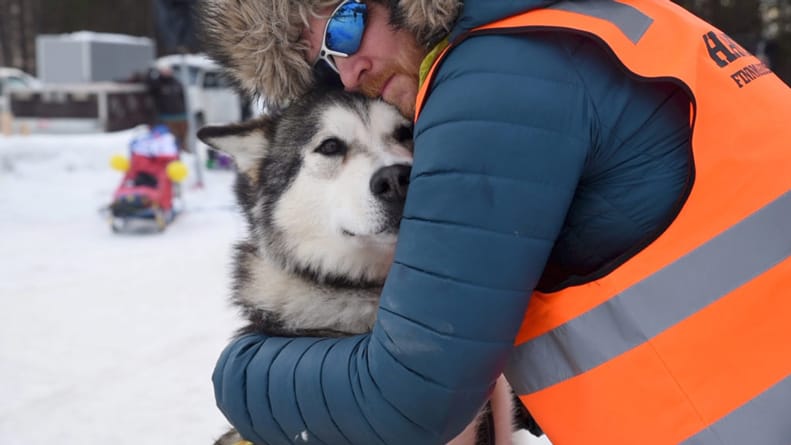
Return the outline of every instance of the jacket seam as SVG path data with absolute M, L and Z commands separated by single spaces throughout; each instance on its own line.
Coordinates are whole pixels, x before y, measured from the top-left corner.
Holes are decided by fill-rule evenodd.
M 492 287 L 443 275 L 435 272 L 428 271 L 424 269 L 407 264 L 400 261 L 394 261 L 393 264 L 398 265 L 416 272 L 425 274 L 432 277 L 475 288 L 487 291 L 506 292 L 517 294 L 522 294 L 526 292 L 526 289 L 522 288 L 516 289 Z

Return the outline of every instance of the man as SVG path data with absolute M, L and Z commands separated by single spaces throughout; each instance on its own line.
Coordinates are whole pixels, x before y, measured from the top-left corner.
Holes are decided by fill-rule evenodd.
M 791 237 L 791 155 L 784 121 L 791 111 L 791 93 L 773 73 L 724 34 L 669 2 L 643 0 L 552 1 L 420 0 L 341 2 L 266 0 L 239 2 L 214 0 L 204 4 L 202 15 L 212 53 L 227 65 L 241 85 L 281 104 L 313 85 L 313 66 L 332 68 L 346 89 L 381 97 L 416 119 L 414 165 L 395 260 L 382 295 L 377 324 L 370 335 L 344 339 L 299 340 L 250 336 L 234 341 L 221 356 L 213 377 L 218 405 L 245 437 L 264 444 L 290 443 L 304 436 L 321 443 L 442 444 L 461 430 L 483 403 L 495 379 L 502 371 L 555 444 L 786 443 L 791 433 L 785 414 L 791 399 L 791 329 L 786 321 L 791 312 Z
M 175 137 L 180 150 L 187 151 L 186 140 L 187 124 L 186 103 L 184 99 L 185 91 L 180 81 L 175 77 L 172 69 L 168 66 L 159 66 L 149 70 L 146 81 L 150 93 L 153 99 L 158 121 L 164 123 Z

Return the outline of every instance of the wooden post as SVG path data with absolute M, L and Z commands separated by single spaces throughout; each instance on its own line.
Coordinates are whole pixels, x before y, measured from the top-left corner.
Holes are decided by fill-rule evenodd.
M 0 114 L 0 133 L 5 136 L 10 136 L 13 132 L 13 115 L 9 112 L 5 111 Z

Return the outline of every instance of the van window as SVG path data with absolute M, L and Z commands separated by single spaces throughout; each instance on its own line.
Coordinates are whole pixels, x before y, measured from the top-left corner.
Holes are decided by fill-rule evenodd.
M 206 89 L 212 89 L 231 88 L 231 85 L 227 78 L 219 71 L 212 72 L 208 71 L 204 75 L 204 83 L 203 87 Z
M 191 86 L 196 84 L 199 71 L 198 68 L 193 67 L 188 65 L 188 69 L 189 83 Z M 181 65 L 173 65 L 171 67 L 173 71 L 173 76 L 181 81 Z
M 6 77 L 5 84 L 9 89 L 18 88 L 24 88 L 28 86 L 28 83 L 24 80 L 23 79 L 18 77 L 11 76 L 7 78 Z

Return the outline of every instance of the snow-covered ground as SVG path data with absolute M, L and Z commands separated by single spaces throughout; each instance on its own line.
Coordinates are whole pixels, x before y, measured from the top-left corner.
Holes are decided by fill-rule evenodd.
M 228 425 L 214 404 L 210 377 L 215 360 L 239 322 L 227 302 L 231 244 L 242 234 L 243 224 L 233 205 L 231 190 L 232 174 L 225 171 L 203 171 L 205 187 L 196 188 L 194 173 L 184 184 L 184 212 L 163 234 L 112 234 L 103 212 L 121 176 L 108 167 L 111 155 L 125 153 L 133 130 L 111 134 L 0 136 L 0 445 L 209 445 Z M 549 444 L 523 433 L 519 438 L 522 444 Z M 185 163 L 194 171 L 194 159 L 186 156 Z

